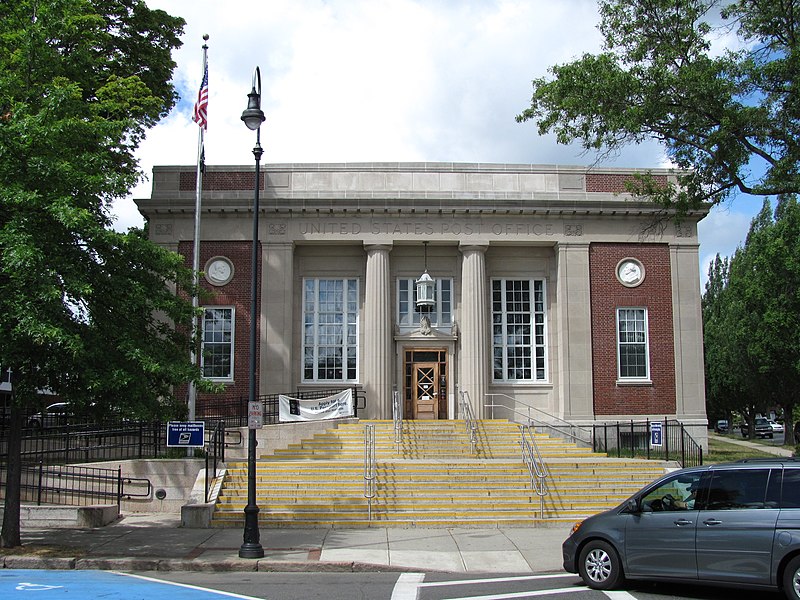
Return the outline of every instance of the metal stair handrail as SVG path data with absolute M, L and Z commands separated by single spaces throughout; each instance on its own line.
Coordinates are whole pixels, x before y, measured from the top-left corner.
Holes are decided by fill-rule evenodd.
M 470 451 L 472 455 L 476 455 L 477 445 L 477 425 L 476 425 L 468 392 L 466 391 L 459 391 L 460 401 L 460 412 L 464 419 L 467 433 L 470 445 Z
M 366 424 L 364 431 L 364 496 L 367 500 L 368 506 L 368 519 L 371 523 L 372 511 L 372 501 L 376 494 L 376 469 L 375 446 L 375 433 L 373 424 Z
M 490 418 L 494 419 L 494 407 L 505 408 L 514 415 L 524 417 L 528 425 L 551 431 L 558 437 L 569 439 L 578 444 L 592 447 L 593 434 L 592 429 L 576 425 L 517 399 L 512 398 L 505 394 L 492 393 L 485 396 L 491 400 L 484 405 L 490 409 Z M 511 405 L 495 401 L 496 397 L 508 399 Z M 511 406 L 521 405 L 526 408 L 527 412 L 521 411 Z M 532 417 L 532 412 L 539 414 L 544 418 Z M 518 423 L 517 419 L 512 419 Z
M 547 479 L 549 475 L 549 470 L 541 455 L 538 445 L 535 440 L 533 428 L 528 425 L 519 425 L 520 433 L 520 442 L 522 459 L 528 468 L 531 479 L 531 487 L 540 500 L 540 518 L 545 518 L 544 499 L 548 492 L 548 488 Z
M 400 402 L 400 395 L 398 391 L 394 389 L 393 394 L 393 409 L 394 429 L 395 437 L 396 453 L 400 454 L 401 451 L 403 434 L 402 427 L 402 418 Z

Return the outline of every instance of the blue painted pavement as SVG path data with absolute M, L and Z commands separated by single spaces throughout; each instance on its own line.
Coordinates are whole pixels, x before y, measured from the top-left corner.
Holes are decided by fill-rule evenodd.
M 103 571 L 59 570 L 32 570 L 0 569 L 0 600 L 15 600 L 39 598 L 43 600 L 67 597 L 73 600 L 95 599 L 112 600 L 218 600 L 222 598 L 236 598 L 252 600 L 252 597 L 152 579 L 143 577 Z

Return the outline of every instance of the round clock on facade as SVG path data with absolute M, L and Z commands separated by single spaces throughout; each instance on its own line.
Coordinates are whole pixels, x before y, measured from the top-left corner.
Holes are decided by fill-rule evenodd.
M 620 261 L 617 266 L 616 273 L 618 279 L 624 286 L 631 287 L 637 286 L 643 281 L 645 273 L 643 265 L 638 260 L 630 258 L 627 258 Z
M 233 273 L 233 265 L 229 260 L 223 257 L 215 257 L 206 262 L 205 272 L 207 281 L 213 285 L 219 286 L 224 285 L 232 279 Z

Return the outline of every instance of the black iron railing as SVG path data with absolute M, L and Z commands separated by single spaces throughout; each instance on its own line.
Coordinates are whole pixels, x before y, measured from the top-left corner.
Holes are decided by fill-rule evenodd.
M 20 496 L 22 502 L 76 506 L 115 503 L 119 506 L 122 499 L 141 497 L 150 497 L 153 489 L 148 479 L 123 477 L 121 469 L 110 469 L 69 465 L 48 465 L 41 463 L 22 465 Z M 7 472 L 6 465 L 1 464 L 0 481 Z
M 197 420 L 204 420 L 207 424 L 224 421 L 226 427 L 246 427 L 248 423 L 248 399 L 245 395 L 238 398 L 219 399 L 213 398 L 204 399 L 197 404 L 196 415 Z M 279 394 L 267 394 L 256 397 L 263 405 L 263 424 L 279 424 Z M 287 394 L 294 398 L 305 400 L 320 399 L 340 393 L 347 388 L 338 388 L 334 389 L 306 389 Z M 366 408 L 366 398 L 365 391 L 354 386 L 353 390 L 354 402 L 354 416 L 358 416 L 358 411 Z
M 205 465 L 205 501 L 207 504 L 210 500 L 211 483 L 216 478 L 218 465 L 224 462 L 225 458 L 226 438 L 226 431 L 224 421 L 218 421 L 212 430 L 211 435 L 206 444 Z M 240 438 L 239 442 L 241 443 L 241 432 L 237 432 Z
M 123 422 L 115 424 L 74 424 L 43 428 L 27 428 L 23 431 L 21 457 L 23 464 L 37 463 L 56 464 L 151 458 L 166 455 L 166 427 L 164 423 L 156 422 Z M 0 462 L 7 460 L 7 430 L 0 430 Z
M 703 465 L 703 448 L 686 430 L 685 426 L 677 420 L 665 419 L 660 421 L 632 421 L 596 424 L 592 426 L 592 447 L 595 452 L 604 452 L 611 456 L 666 460 L 674 460 L 684 467 Z

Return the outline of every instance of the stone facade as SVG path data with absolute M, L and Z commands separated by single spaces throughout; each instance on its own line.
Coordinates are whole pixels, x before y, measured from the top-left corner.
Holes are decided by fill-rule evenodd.
M 653 228 L 658 211 L 652 204 L 626 195 L 624 184 L 635 170 L 527 165 L 431 163 L 273 164 L 264 167 L 260 195 L 260 295 L 258 393 L 284 392 L 311 387 L 337 388 L 337 382 L 309 375 L 311 367 L 322 369 L 324 350 L 309 347 L 309 306 L 303 290 L 317 281 L 354 281 L 357 290 L 353 378 L 343 371 L 339 385 L 358 385 L 367 391 L 366 418 L 391 418 L 393 390 L 403 399 L 404 416 L 460 417 L 459 392 L 467 392 L 475 416 L 510 416 L 510 408 L 525 412 L 529 406 L 574 423 L 670 417 L 703 431 L 706 425 L 699 281 L 697 223 L 707 212 L 691 213 L 679 226 L 668 220 Z M 201 268 L 213 257 L 225 257 L 234 269 L 229 283 L 205 286 L 211 294 L 202 304 L 235 306 L 234 374 L 226 383 L 232 396 L 246 393 L 252 210 L 254 175 L 252 167 L 208 167 L 203 180 L 201 224 Z M 136 201 L 149 222 L 151 240 L 191 257 L 196 178 L 194 166 L 154 168 L 152 197 Z M 617 308 L 634 307 L 646 315 L 648 376 L 626 381 L 618 372 Z M 519 375 L 499 377 L 497 367 L 509 367 L 513 334 L 510 288 L 520 283 L 525 307 L 537 305 L 539 321 L 528 331 L 540 346 L 518 364 L 533 367 Z M 420 315 L 401 317 L 403 286 L 418 278 L 425 268 L 436 281 L 448 313 L 430 326 Z M 617 275 L 621 259 L 634 259 L 646 275 L 637 286 L 624 284 Z M 434 390 L 433 408 L 422 408 L 427 389 Z M 671 172 L 651 170 L 662 181 L 673 181 Z M 510 305 L 500 306 L 500 289 Z

